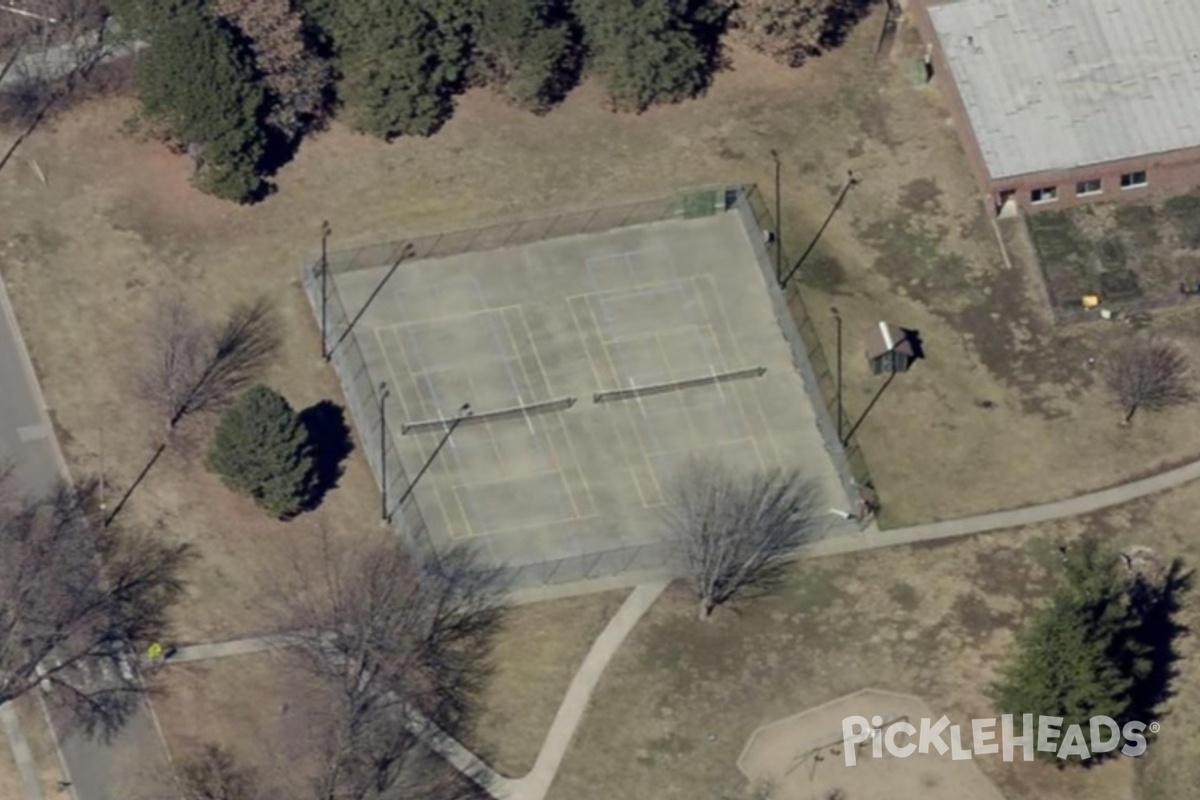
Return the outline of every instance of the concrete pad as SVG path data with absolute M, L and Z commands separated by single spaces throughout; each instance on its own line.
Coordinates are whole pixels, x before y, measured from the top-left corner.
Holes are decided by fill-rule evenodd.
M 452 418 L 465 401 L 477 415 L 570 397 L 577 399 L 570 409 L 461 424 L 414 494 L 435 547 L 468 539 L 491 558 L 548 572 L 559 570 L 554 562 L 572 559 L 571 571 L 590 564 L 626 562 L 645 569 L 652 550 L 663 564 L 660 504 L 675 471 L 690 454 L 705 453 L 747 469 L 797 465 L 820 483 L 830 506 L 849 507 L 845 488 L 829 454 L 807 391 L 775 314 L 754 236 L 738 213 L 672 221 L 402 264 L 380 290 L 389 265 L 334 274 L 334 285 L 350 318 L 375 294 L 354 331 L 373 385 L 386 381 L 392 396 L 387 405 L 389 430 L 407 474 L 415 475 L 442 438 L 442 430 L 401 433 L 405 423 Z M 630 398 L 593 402 L 594 393 L 698 378 L 764 367 L 764 374 Z

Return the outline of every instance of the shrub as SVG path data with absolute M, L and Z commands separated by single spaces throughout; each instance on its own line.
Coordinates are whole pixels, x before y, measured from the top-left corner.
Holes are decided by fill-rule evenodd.
M 311 494 L 315 477 L 315 463 L 307 432 L 298 415 L 284 397 L 266 386 L 258 385 L 245 392 L 223 416 L 218 426 L 208 454 L 208 466 L 233 490 L 250 496 L 268 513 L 281 518 L 297 513 Z

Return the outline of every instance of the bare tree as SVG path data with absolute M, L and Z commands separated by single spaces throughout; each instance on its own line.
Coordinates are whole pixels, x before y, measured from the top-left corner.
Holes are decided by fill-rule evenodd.
M 131 656 L 143 644 L 162 638 L 168 628 L 168 609 L 183 591 L 181 573 L 192 554 L 186 546 L 170 546 L 146 534 L 102 526 L 94 513 L 95 485 L 72 487 L 63 484 L 45 497 L 9 499 L 0 509 L 0 631 L 0 705 L 40 686 L 51 691 L 50 698 L 73 709 L 88 731 L 113 732 L 136 706 L 142 691 Z
M 22 130 L 0 158 L 0 169 L 5 165 L 19 146 L 37 127 L 53 108 L 71 95 L 99 65 L 113 54 L 114 40 L 101 3 L 96 0 L 51 0 L 39 6 L 36 12 L 18 16 L 8 12 L 0 22 L 0 52 L 3 63 L 0 67 L 0 120 L 21 126 Z
M 700 619 L 707 619 L 715 608 L 748 587 L 763 584 L 776 575 L 784 558 L 819 534 L 825 526 L 819 511 L 821 496 L 818 486 L 795 470 L 737 473 L 719 462 L 696 460 L 686 462 L 672 482 L 665 514 L 668 534 L 700 600 Z
M 1194 395 L 1190 382 L 1189 359 L 1183 349 L 1174 341 L 1154 336 L 1127 339 L 1109 357 L 1106 373 L 1107 385 L 1124 413 L 1122 424 L 1128 424 L 1138 409 L 1157 410 L 1191 401 Z
M 191 413 L 220 409 L 257 379 L 278 348 L 280 340 L 277 320 L 269 303 L 264 298 L 236 306 L 223 325 L 217 327 L 199 318 L 181 295 L 174 295 L 157 304 L 155 315 L 147 329 L 148 357 L 138 376 L 140 394 L 155 405 L 169 432 Z
M 239 764 L 231 752 L 218 744 L 209 742 L 179 761 L 177 770 L 184 800 L 257 800 L 262 797 L 255 774 L 250 770 Z
M 190 400 L 205 371 L 210 356 L 212 333 L 210 326 L 197 316 L 182 294 L 175 294 L 156 304 L 153 318 L 147 330 L 150 345 L 148 362 L 139 375 L 139 388 L 142 395 L 156 406 L 168 429 L 172 428 L 187 412 Z
M 445 773 L 430 764 L 427 743 L 434 737 L 454 733 L 471 714 L 479 687 L 488 673 L 491 636 L 500 618 L 503 587 L 499 570 L 480 566 L 468 550 L 456 549 L 422 565 L 403 552 L 393 537 L 366 547 L 358 541 L 352 551 L 333 547 L 326 535 L 324 556 L 318 568 L 298 568 L 296 585 L 286 588 L 285 625 L 296 631 L 294 652 L 300 667 L 322 687 L 325 768 L 315 783 L 317 800 L 381 800 L 392 797 L 443 797 Z

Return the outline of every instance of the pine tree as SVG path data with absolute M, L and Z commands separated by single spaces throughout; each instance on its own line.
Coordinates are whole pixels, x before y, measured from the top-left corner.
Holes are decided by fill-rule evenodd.
M 1063 730 L 1073 724 L 1087 726 L 1091 716 L 1109 716 L 1120 723 L 1130 717 L 1135 687 L 1146 676 L 1150 666 L 1147 649 L 1138 640 L 1139 621 L 1129 605 L 1129 582 L 1119 576 L 1117 570 L 1118 555 L 1087 541 L 1066 556 L 1060 580 L 1047 605 L 1037 612 L 1020 636 L 1014 659 L 1001 671 L 1001 679 L 991 687 L 992 697 L 1003 714 L 1063 717 Z M 1039 752 L 1039 756 L 1053 758 L 1055 754 Z
M 138 60 L 137 79 L 145 116 L 161 124 L 167 135 L 184 146 L 195 159 L 197 169 L 194 180 L 198 188 L 226 199 L 243 202 L 255 199 L 267 188 L 259 169 L 265 153 L 266 141 L 263 117 L 267 99 L 247 56 L 227 24 L 210 13 L 204 0 L 116 0 L 114 9 L 128 30 L 149 41 L 150 47 Z
M 336 93 L 353 128 L 388 140 L 400 135 L 428 135 L 436 131 L 451 114 L 453 95 L 462 85 L 468 60 L 471 8 L 467 0 L 355 0 L 304 0 L 303 8 L 328 37 L 338 75 Z
M 577 78 L 579 54 L 575 42 L 576 34 L 574 22 L 562 0 L 507 0 L 503 2 L 480 0 L 474 25 L 475 31 L 475 67 L 481 79 L 514 105 L 539 113 L 544 112 L 561 100 Z
M 284 397 L 266 386 L 258 385 L 245 392 L 223 416 L 218 426 L 208 454 L 208 465 L 231 489 L 251 496 L 266 511 L 277 517 L 286 517 L 298 512 L 310 496 L 315 478 L 315 463 L 307 433 L 299 417 Z
M 588 52 L 587 69 L 602 79 L 615 108 L 642 111 L 654 103 L 679 101 L 694 96 L 706 89 L 719 62 L 720 38 L 728 12 L 728 6 L 719 0 L 575 0 L 574 9 L 583 28 Z

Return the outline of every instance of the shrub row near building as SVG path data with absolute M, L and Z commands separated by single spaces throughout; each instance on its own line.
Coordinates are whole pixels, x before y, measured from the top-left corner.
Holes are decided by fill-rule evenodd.
M 541 114 L 558 103 L 583 76 L 595 76 L 605 86 L 614 110 L 639 112 L 656 103 L 675 102 L 702 93 L 721 64 L 721 41 L 728 32 L 791 67 L 838 43 L 873 0 L 358 0 L 109 0 L 122 28 L 150 45 L 139 62 L 138 81 L 147 128 L 192 155 L 199 189 L 240 203 L 261 198 L 269 189 L 268 177 L 288 158 L 305 133 L 324 123 L 334 112 L 356 130 L 386 139 L 433 134 L 452 114 L 454 96 L 471 85 L 486 85 L 517 106 Z

